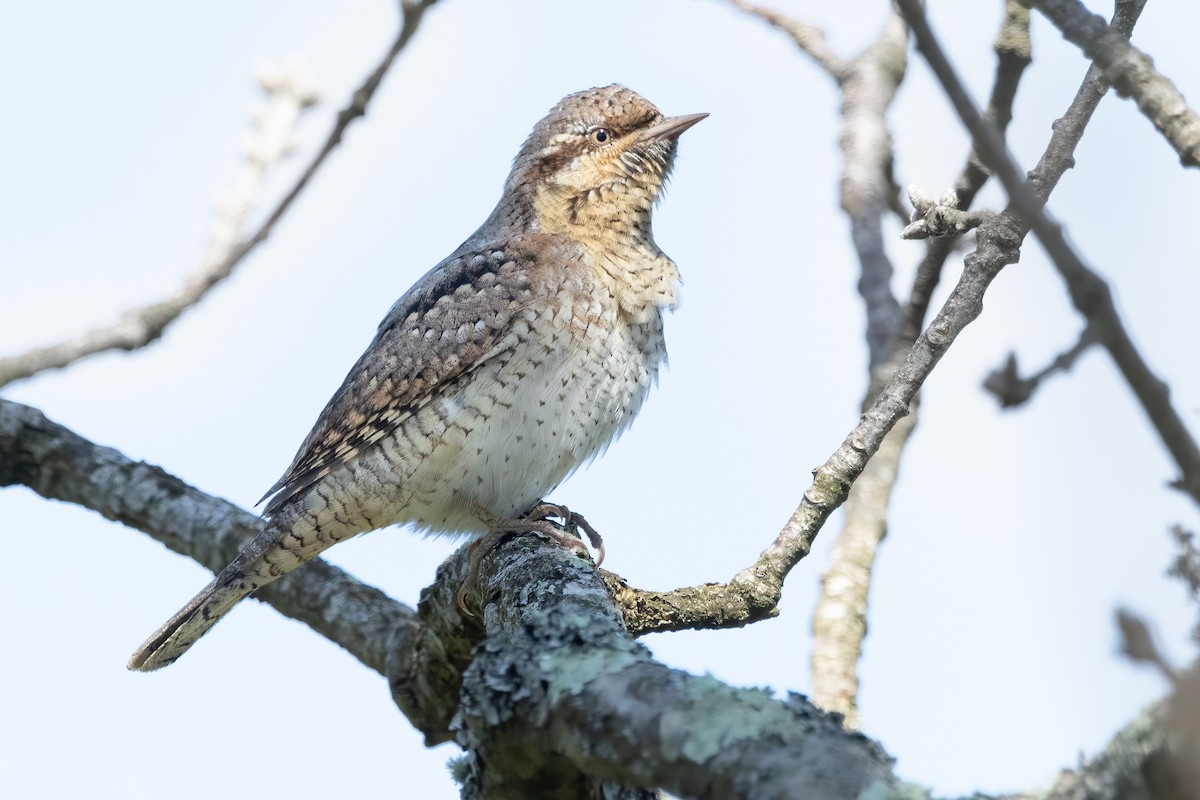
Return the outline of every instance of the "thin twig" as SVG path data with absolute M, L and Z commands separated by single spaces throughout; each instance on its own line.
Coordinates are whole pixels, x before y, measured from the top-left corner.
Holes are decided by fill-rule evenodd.
M 763 19 L 789 33 L 799 47 L 816 61 L 838 84 L 841 99 L 839 143 L 843 156 L 839 202 L 849 221 L 851 237 L 860 265 L 858 288 L 866 309 L 869 373 L 891 355 L 900 319 L 900 305 L 891 287 L 893 268 L 883 240 L 883 218 L 899 204 L 891 171 L 894 159 L 892 137 L 887 124 L 887 112 L 906 71 L 908 31 L 900 14 L 892 10 L 878 38 L 849 60 L 837 58 L 828 48 L 818 28 L 757 6 L 735 1 L 734 5 Z M 843 685 L 839 679 L 825 680 L 829 672 L 814 665 L 830 661 L 817 654 L 828 639 L 819 607 L 814 619 L 813 698 L 821 707 L 844 714 L 848 727 L 858 727 L 852 696 L 844 703 L 845 691 L 828 689 L 829 684 Z
M 1032 59 L 1028 11 L 1016 0 L 1006 0 L 1004 20 L 994 45 L 997 63 L 992 92 L 988 107 L 988 116 L 1001 131 L 1005 131 L 1012 117 L 1012 107 L 1019 81 Z M 941 271 L 957 240 L 948 238 L 929 240 L 925 256 L 917 268 L 908 302 L 903 310 L 897 347 L 899 357 L 915 341 L 924 324 L 933 292 L 940 281 Z M 977 194 L 990 176 L 990 171 L 982 164 L 973 146 L 966 163 L 956 182 L 954 191 L 958 201 L 958 208 L 965 210 L 970 208 Z
M 338 114 L 331 133 L 292 187 L 277 204 L 252 236 L 237 240 L 251 197 L 239 196 L 225 205 L 206 258 L 192 272 L 181 289 L 165 300 L 126 311 L 116 324 L 97 328 L 54 345 L 34 349 L 23 354 L 0 359 L 0 386 L 49 370 L 63 368 L 82 358 L 110 350 L 133 350 L 146 346 L 157 339 L 183 312 L 199 303 L 213 287 L 230 275 L 238 264 L 271 234 L 272 230 L 342 139 L 345 130 L 353 120 L 364 115 L 368 104 L 394 60 L 412 37 L 424 13 L 436 0 L 415 0 L 402 3 L 403 21 L 400 32 L 385 57 L 353 94 L 347 106 Z M 296 82 L 267 79 L 263 83 L 272 96 L 270 118 L 293 116 L 316 100 L 310 89 Z M 286 151 L 291 142 L 285 137 L 269 145 L 262 145 L 261 137 L 248 155 L 248 169 L 260 176 L 266 165 L 255 160 Z M 258 182 L 252 177 L 239 179 L 240 189 L 254 189 Z M 262 125 L 263 130 L 279 131 L 279 124 Z
M 978 229 L 978 249 L 967 257 L 961 277 L 943 306 L 857 424 L 832 456 L 814 471 L 814 481 L 805 492 L 802 501 L 774 542 L 762 552 L 754 564 L 738 573 L 728 584 L 711 584 L 672 591 L 652 593 L 621 587 L 617 597 L 624 607 L 630 629 L 638 633 L 694 627 L 700 617 L 710 622 L 702 627 L 737 627 L 775 614 L 785 576 L 810 551 L 811 543 L 831 513 L 845 501 L 850 489 L 893 426 L 905 416 L 920 387 L 959 334 L 981 314 L 984 293 L 1003 267 L 1017 260 L 1021 226 L 1014 216 L 1002 213 Z M 641 613 L 643 604 L 650 606 L 652 613 Z
M 1047 366 L 1027 378 L 1021 378 L 1016 353 L 1010 353 L 1003 366 L 989 374 L 983 383 L 983 388 L 996 397 L 1002 408 L 1014 408 L 1028 401 L 1043 381 L 1055 374 L 1069 371 L 1081 355 L 1098 342 L 1094 330 L 1089 327 L 1083 330 L 1077 341 L 1072 347 L 1056 356 Z
M 1011 211 L 1004 211 L 978 228 L 976 250 L 967 256 L 960 281 L 927 329 L 921 334 L 838 451 L 815 472 L 816 479 L 777 540 L 760 555 L 756 563 L 738 573 L 728 584 L 714 583 L 664 592 L 653 592 L 629 587 L 614 576 L 608 579 L 625 611 L 627 624 L 634 633 L 684 629 L 737 627 L 775 615 L 782 584 L 790 569 L 804 557 L 827 515 L 845 499 L 844 489 L 858 477 L 867 459 L 877 450 L 888 430 L 901 418 L 923 382 L 959 332 L 980 313 L 983 293 L 1002 268 L 1018 259 L 1019 248 L 1028 228 Z M 1103 93 L 1086 78 L 1066 114 L 1057 124 L 1037 169 L 1037 187 L 1046 197 L 1074 162 L 1073 151 Z M 1118 5 L 1118 15 L 1130 31 L 1145 0 L 1128 0 Z
M 731 4 L 747 13 L 759 18 L 789 34 L 800 49 L 812 58 L 819 67 L 839 82 L 847 67 L 847 62 L 836 54 L 829 46 L 824 33 L 819 27 L 788 17 L 768 8 L 742 0 L 730 0 Z
M 890 500 L 906 444 L 917 422 L 918 402 L 913 400 L 909 415 L 898 421 L 854 485 L 843 509 L 843 522 L 821 578 L 821 589 L 814 612 L 811 663 L 813 699 L 821 706 L 843 712 L 848 728 L 861 725 L 857 704 L 859 687 L 858 666 L 867 629 L 870 591 L 879 546 L 887 534 Z M 898 314 L 890 335 L 891 351 L 884 362 L 873 361 L 862 406 L 868 407 L 919 335 L 933 290 L 950 247 L 930 247 L 917 271 L 909 300 Z M 1020 77 L 1030 61 L 1029 14 L 1016 0 L 1008 0 L 1004 18 L 994 46 L 998 58 L 988 115 L 1004 128 L 1011 118 L 1012 104 Z M 989 175 L 972 151 L 957 183 L 956 209 L 967 207 Z

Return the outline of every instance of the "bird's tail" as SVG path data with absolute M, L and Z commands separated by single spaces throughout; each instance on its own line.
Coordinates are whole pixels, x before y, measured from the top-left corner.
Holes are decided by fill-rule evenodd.
M 295 535 L 276 518 L 209 584 L 138 648 L 128 662 L 128 669 L 139 671 L 153 671 L 169 665 L 181 656 L 245 596 L 275 580 L 313 557 L 336 541 L 319 533 L 308 537 Z
M 251 591 L 242 584 L 231 582 L 224 571 L 199 593 L 138 648 L 128 662 L 128 669 L 140 671 L 153 671 L 173 663 L 213 626 L 240 600 Z

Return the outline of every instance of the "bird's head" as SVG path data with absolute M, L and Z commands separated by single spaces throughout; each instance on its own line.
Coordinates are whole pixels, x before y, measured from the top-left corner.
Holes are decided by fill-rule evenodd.
M 651 103 L 626 87 L 612 85 L 571 94 L 562 100 L 535 127 L 516 158 L 506 188 L 509 195 L 523 195 L 531 205 L 537 226 L 548 232 L 567 232 L 581 225 L 602 225 L 611 229 L 648 230 L 650 212 L 663 187 L 673 163 L 679 135 L 708 114 L 666 117 Z

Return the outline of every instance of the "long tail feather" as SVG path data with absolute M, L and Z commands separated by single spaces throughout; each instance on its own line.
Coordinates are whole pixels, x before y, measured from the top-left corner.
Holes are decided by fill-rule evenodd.
M 292 528 L 297 520 L 289 518 L 276 518 L 208 585 L 147 640 L 131 657 L 127 665 L 130 670 L 153 671 L 169 665 L 180 657 L 242 599 L 257 589 L 270 583 L 315 556 L 338 540 L 310 529 L 307 537 L 297 534 Z
M 224 573 L 207 586 L 147 640 L 132 656 L 127 665 L 130 670 L 153 671 L 169 665 L 181 656 L 240 600 L 252 591 L 241 582 L 230 583 Z

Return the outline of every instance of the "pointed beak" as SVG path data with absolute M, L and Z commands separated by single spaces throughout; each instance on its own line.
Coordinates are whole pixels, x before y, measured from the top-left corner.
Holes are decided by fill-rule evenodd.
M 656 125 L 641 132 L 640 138 L 646 141 L 666 139 L 674 139 L 694 125 L 710 115 L 707 113 L 670 117 L 666 118 Z

